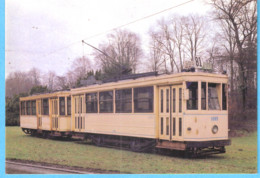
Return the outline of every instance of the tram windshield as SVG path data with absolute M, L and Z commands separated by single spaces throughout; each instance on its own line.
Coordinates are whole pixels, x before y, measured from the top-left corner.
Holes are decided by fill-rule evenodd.
M 221 94 L 221 84 L 219 83 L 211 83 L 201 82 L 201 94 L 199 97 L 198 87 L 199 89 L 198 82 L 186 82 L 186 87 L 188 91 L 188 98 L 186 102 L 187 110 L 198 110 L 198 100 L 201 99 L 201 109 L 204 110 L 220 110 Z M 227 99 L 225 88 L 226 88 L 225 84 L 223 84 L 222 89 L 222 100 L 223 110 L 226 110 L 227 107 L 226 106 Z M 208 103 L 208 107 L 207 105 Z
M 220 110 L 219 97 L 218 98 L 217 86 L 220 84 L 210 83 L 208 85 L 208 104 L 209 110 Z

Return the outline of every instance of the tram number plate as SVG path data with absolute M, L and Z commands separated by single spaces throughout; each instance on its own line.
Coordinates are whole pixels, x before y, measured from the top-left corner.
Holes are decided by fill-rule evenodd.
M 218 121 L 218 117 L 211 117 L 211 121 Z

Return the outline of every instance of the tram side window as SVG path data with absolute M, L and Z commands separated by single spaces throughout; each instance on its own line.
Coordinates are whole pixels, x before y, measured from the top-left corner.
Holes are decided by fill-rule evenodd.
M 27 115 L 31 115 L 31 101 L 27 101 L 26 104 L 26 113 Z
M 61 115 L 65 115 L 65 97 L 59 97 L 59 104 L 60 110 L 59 108 L 60 114 Z
M 206 110 L 206 82 L 202 82 L 201 85 L 201 108 L 202 110 Z
M 208 83 L 208 104 L 209 110 L 220 110 L 220 106 L 218 94 L 218 86 L 221 84 L 212 83 Z
M 48 99 L 43 99 L 43 115 L 49 115 L 49 106 Z
M 226 87 L 227 85 L 226 84 L 222 84 L 222 108 L 223 110 L 227 110 L 227 98 Z
M 113 113 L 113 91 L 107 91 L 105 92 L 100 92 L 99 95 L 99 99 L 100 113 Z
M 134 90 L 134 112 L 139 113 L 149 113 L 153 112 L 153 87 L 151 86 L 152 87 L 148 87 L 136 88 Z
M 119 113 L 131 113 L 132 111 L 132 89 L 124 89 L 122 90 L 116 90 L 115 96 L 116 102 L 116 112 Z
M 32 111 L 32 115 L 36 115 L 36 101 L 34 100 L 35 101 L 31 101 Z
M 67 115 L 71 115 L 71 97 L 67 97 Z
M 97 113 L 97 93 L 88 93 L 90 94 L 86 94 L 86 113 Z
M 198 108 L 198 82 L 187 82 L 186 84 L 187 86 L 188 91 L 189 89 L 189 99 L 187 101 L 187 109 L 190 110 L 197 110 Z
M 23 100 L 21 103 L 21 115 L 25 115 L 26 108 L 25 107 L 25 102 Z

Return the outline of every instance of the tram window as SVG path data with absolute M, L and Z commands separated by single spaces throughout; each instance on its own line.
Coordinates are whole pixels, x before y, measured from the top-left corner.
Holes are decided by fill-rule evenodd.
M 134 111 L 137 113 L 149 113 L 153 112 L 153 87 L 151 86 L 152 87 L 148 87 L 136 88 L 134 90 Z
M 43 115 L 49 115 L 49 106 L 48 99 L 43 99 Z
M 206 82 L 202 82 L 201 85 L 201 108 L 202 110 L 206 110 Z
M 198 108 L 198 82 L 187 82 L 186 84 L 187 86 L 188 91 L 189 89 L 189 99 L 187 101 L 187 109 L 190 110 L 197 110 Z
M 60 115 L 65 115 L 65 97 L 60 97 L 59 100 L 59 108 L 60 106 L 59 112 L 60 110 Z
M 71 115 L 71 97 L 67 97 L 67 115 Z
M 77 98 L 76 96 L 74 99 L 75 109 L 75 113 L 78 113 Z
M 167 116 L 166 121 L 166 135 L 169 135 L 169 118 Z
M 169 89 L 167 89 L 166 92 L 166 111 L 168 114 L 169 110 Z
M 177 112 L 176 111 L 176 90 L 177 89 L 173 88 L 173 94 L 172 92 L 173 98 L 173 103 L 172 101 L 173 109 L 173 113 Z
M 82 101 L 82 97 L 77 98 L 79 99 L 78 102 L 79 100 L 78 107 L 78 113 L 82 113 L 82 106 L 83 102 Z
M 182 111 L 182 88 L 179 88 L 179 113 L 183 112 Z
M 174 116 L 173 121 L 173 136 L 177 135 L 176 134 L 176 120 Z
M 113 113 L 113 91 L 107 91 L 105 92 L 100 92 L 99 95 L 99 99 L 100 113 Z
M 222 84 L 222 110 L 227 110 L 227 100 L 226 87 L 227 85 L 226 84 Z
M 161 117 L 161 135 L 163 135 L 163 117 Z
M 97 108 L 97 93 L 88 93 L 90 94 L 86 94 L 86 113 L 97 113 L 98 109 Z
M 35 101 L 31 101 L 32 109 L 32 115 L 36 115 L 36 101 L 34 100 Z
M 163 113 L 163 89 L 161 89 L 161 113 Z
M 25 115 L 25 110 L 26 110 L 25 106 L 25 102 L 23 100 L 21 103 L 21 115 Z
M 26 104 L 26 111 L 27 115 L 31 115 L 31 101 L 27 101 Z
M 182 118 L 179 118 L 179 136 L 182 136 Z
M 131 113 L 132 111 L 132 89 L 124 89 L 122 90 L 116 90 L 115 96 L 116 102 L 116 112 L 119 113 Z
M 209 110 L 220 110 L 220 107 L 218 95 L 218 89 L 217 89 L 220 84 L 213 83 L 209 83 L 208 86 L 208 104 Z

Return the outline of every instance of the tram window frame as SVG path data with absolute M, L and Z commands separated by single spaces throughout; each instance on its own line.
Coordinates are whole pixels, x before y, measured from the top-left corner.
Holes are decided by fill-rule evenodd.
M 113 98 L 114 93 L 113 90 L 111 90 L 109 91 L 99 92 L 99 112 L 102 113 L 113 113 L 114 109 L 113 102 L 114 99 Z
M 163 99 L 164 93 L 163 95 L 164 92 L 162 88 L 161 90 L 161 94 L 160 92 L 161 96 L 160 95 L 161 99 L 160 101 L 161 103 L 160 102 L 161 108 L 161 113 L 163 113 L 164 112 L 163 107 Z
M 201 82 L 201 110 L 206 110 L 207 108 L 207 83 L 205 82 Z M 203 101 L 204 99 L 204 103 Z
M 43 112 L 43 115 L 49 115 L 49 104 L 48 100 L 50 99 L 43 99 L 42 102 L 42 106 L 43 110 L 42 114 Z
M 146 87 L 142 87 L 134 88 L 134 112 L 137 113 L 153 113 L 154 109 L 154 101 L 153 103 L 154 97 L 154 87 L 152 86 L 148 86 Z M 139 95 L 147 95 L 148 93 L 148 96 L 143 97 L 145 96 L 140 97 Z M 141 105 L 140 104 L 140 103 L 145 103 Z M 146 107 L 146 109 L 143 108 Z
M 67 97 L 67 115 L 71 115 L 71 97 L 69 97 L 71 96 Z
M 182 88 L 179 88 L 179 113 L 182 113 Z
M 224 84 L 223 82 L 222 87 L 222 110 L 227 110 L 227 84 Z
M 26 115 L 26 110 L 25 101 L 21 101 L 21 115 Z
M 26 115 L 31 115 L 31 101 L 26 101 Z
M 115 101 L 116 109 L 116 113 L 132 113 L 132 88 L 127 88 L 129 89 L 125 89 L 117 90 L 115 92 Z
M 169 113 L 170 108 L 169 110 L 170 106 L 170 98 L 169 100 L 170 94 L 169 89 L 166 89 L 166 113 Z
M 176 88 L 173 88 L 172 93 L 172 107 L 173 105 L 172 110 L 173 108 L 172 112 L 175 113 L 176 111 L 176 90 L 177 92 Z
M 32 100 L 31 103 L 31 113 L 32 115 L 36 115 L 36 100 Z
M 88 93 L 85 95 L 86 107 L 86 113 L 97 113 L 98 111 L 98 101 L 97 94 L 96 92 L 94 93 Z
M 64 116 L 65 114 L 65 97 L 59 97 L 59 111 L 60 113 L 58 114 Z
M 198 110 L 198 83 L 197 81 L 189 82 L 190 81 L 186 82 L 186 88 L 188 89 L 189 93 L 189 99 L 186 101 L 187 105 L 186 103 L 187 110 Z
M 220 91 L 219 91 L 221 84 L 219 83 L 208 83 L 208 99 L 207 97 L 208 101 L 208 110 L 221 110 L 220 101 Z M 216 92 L 215 92 L 210 88 L 214 88 L 212 87 L 216 88 Z M 211 97 L 212 94 L 216 94 L 217 95 L 217 99 L 216 96 L 213 96 Z M 218 103 L 218 105 L 215 104 Z M 214 107 L 214 108 L 212 107 L 213 105 Z M 216 101 L 213 101 L 214 100 Z

